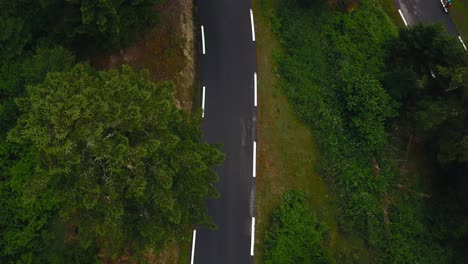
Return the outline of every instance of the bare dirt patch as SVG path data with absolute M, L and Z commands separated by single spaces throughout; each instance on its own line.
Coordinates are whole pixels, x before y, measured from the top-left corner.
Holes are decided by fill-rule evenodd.
M 109 69 L 118 67 L 124 64 L 129 64 L 136 70 L 148 69 L 152 80 L 156 82 L 167 81 L 171 81 L 175 83 L 174 101 L 179 108 L 189 111 L 192 109 L 193 93 L 193 87 L 195 80 L 195 51 L 194 34 L 193 11 L 193 0 L 170 0 L 159 6 L 155 7 L 160 17 L 160 21 L 144 38 L 131 46 L 113 54 L 104 56 L 97 58 L 92 61 L 93 66 L 99 69 Z

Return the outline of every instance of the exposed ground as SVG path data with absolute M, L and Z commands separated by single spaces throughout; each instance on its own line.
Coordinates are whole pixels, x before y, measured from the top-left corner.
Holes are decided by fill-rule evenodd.
M 172 81 L 175 85 L 175 102 L 178 107 L 188 111 L 192 110 L 192 106 L 195 80 L 195 53 L 193 11 L 193 0 L 167 0 L 155 8 L 158 10 L 160 21 L 144 38 L 133 45 L 116 53 L 97 58 L 92 62 L 95 67 L 99 69 L 105 69 L 114 68 L 127 63 L 137 70 L 148 69 L 152 80 L 157 82 L 166 81 Z

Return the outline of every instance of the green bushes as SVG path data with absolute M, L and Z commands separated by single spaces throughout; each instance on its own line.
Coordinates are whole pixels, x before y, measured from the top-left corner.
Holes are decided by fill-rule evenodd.
M 276 16 L 276 26 L 284 52 L 277 56 L 280 65 L 278 71 L 281 76 L 281 83 L 301 118 L 307 123 L 314 126 L 315 135 L 319 140 L 322 156 L 322 170 L 341 187 L 340 198 L 343 202 L 343 211 L 347 217 L 342 218 L 347 229 L 359 228 L 365 230 L 364 224 L 370 215 L 377 217 L 380 213 L 378 207 L 379 193 L 386 181 L 373 176 L 371 159 L 374 152 L 382 148 L 386 142 L 385 121 L 396 114 L 395 104 L 377 80 L 378 74 L 383 70 L 385 54 L 383 48 L 396 31 L 380 10 L 369 7 L 360 9 L 349 15 L 313 9 L 302 9 L 289 2 L 281 5 Z
M 307 264 L 320 264 L 331 263 L 327 255 L 327 251 L 323 248 L 324 238 L 326 234 L 326 228 L 317 221 L 312 210 L 307 204 L 304 193 L 299 191 L 289 191 L 283 194 L 280 205 L 271 212 L 271 223 L 265 235 L 265 250 L 264 261 L 268 264 L 294 264 L 298 263 Z
M 313 128 L 314 136 L 319 144 L 321 155 L 320 167 L 322 174 L 336 186 L 340 209 L 339 221 L 341 230 L 345 232 L 357 232 L 367 240 L 368 244 L 380 253 L 379 258 L 381 263 L 403 263 L 407 260 L 423 263 L 443 263 L 452 259 L 452 251 L 432 234 L 425 210 L 425 201 L 413 193 L 399 189 L 401 177 L 396 169 L 406 148 L 392 132 L 401 127 L 401 110 L 414 103 L 404 99 L 422 91 L 417 89 L 430 77 L 418 79 L 417 75 L 434 67 L 442 80 L 450 80 L 451 86 L 460 91 L 464 70 L 458 68 L 453 71 L 437 68 L 441 66 L 448 67 L 446 61 L 452 60 L 453 55 L 452 44 L 448 45 L 449 50 L 435 49 L 430 45 L 409 44 L 422 39 L 436 43 L 448 43 L 446 38 L 433 29 L 426 29 L 421 32 L 398 34 L 396 28 L 380 8 L 363 0 L 360 8 L 349 14 L 331 11 L 320 7 L 305 8 L 294 1 L 281 1 L 276 8 L 267 11 L 283 49 L 275 55 L 279 65 L 276 70 L 280 78 L 280 84 L 292 103 L 299 117 Z M 404 56 L 396 57 L 396 52 L 411 55 L 421 47 L 432 56 L 422 56 L 431 59 L 429 64 L 416 55 L 406 61 Z M 388 70 L 389 65 L 400 62 L 414 67 L 395 67 L 393 72 Z M 438 117 L 427 111 L 419 113 L 419 119 L 426 117 Z M 437 109 L 447 108 L 454 109 L 454 105 L 443 107 L 430 103 Z M 406 188 L 418 188 L 417 184 L 407 183 Z M 402 199 L 392 199 L 393 194 Z M 457 157 L 464 157 L 457 152 Z M 444 115 L 442 121 L 448 120 Z

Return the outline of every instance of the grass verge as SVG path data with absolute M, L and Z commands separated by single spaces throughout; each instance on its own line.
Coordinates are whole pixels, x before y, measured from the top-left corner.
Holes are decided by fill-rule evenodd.
M 468 0 L 454 0 L 453 3 L 452 9 L 450 11 L 451 16 L 453 20 L 456 25 L 459 32 L 463 40 L 466 42 L 468 41 Z
M 257 43 L 259 87 L 259 136 L 257 190 L 256 195 L 257 223 L 255 259 L 255 263 L 263 263 L 263 244 L 265 232 L 269 222 L 269 216 L 272 209 L 278 205 L 282 193 L 290 189 L 304 189 L 308 195 L 310 204 L 316 213 L 319 220 L 327 225 L 329 230 L 328 242 L 331 253 L 337 261 L 354 256 L 360 260 L 369 263 L 372 256 L 359 237 L 351 234 L 344 235 L 339 232 L 336 217 L 339 212 L 334 192 L 317 173 L 317 149 L 312 139 L 312 135 L 309 128 L 298 119 L 278 83 L 278 77 L 275 73 L 276 64 L 272 56 L 281 50 L 276 37 L 271 31 L 268 19 L 264 16 L 265 4 L 274 3 L 274 1 L 254 0 L 254 6 L 256 30 L 258 36 Z
M 380 4 L 385 12 L 390 18 L 393 23 L 399 28 L 406 28 L 402 19 L 398 12 L 393 0 L 379 0 Z

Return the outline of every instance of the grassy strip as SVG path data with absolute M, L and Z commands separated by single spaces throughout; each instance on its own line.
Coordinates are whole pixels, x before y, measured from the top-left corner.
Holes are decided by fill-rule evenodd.
M 451 16 L 454 22 L 457 26 L 457 28 L 459 32 L 465 43 L 468 43 L 468 0 L 454 0 L 453 5 L 450 11 Z
M 394 0 L 379 0 L 380 4 L 385 12 L 390 18 L 393 23 L 394 24 L 400 28 L 404 28 L 406 27 L 397 10 L 393 1 Z
M 338 208 L 334 191 L 329 188 L 317 172 L 317 149 L 312 139 L 310 129 L 297 118 L 279 83 L 279 75 L 275 74 L 278 66 L 272 55 L 281 51 L 276 35 L 271 32 L 269 18 L 263 16 L 268 13 L 270 1 L 254 0 L 254 6 L 256 29 L 258 37 L 257 43 L 259 78 L 259 136 L 257 190 L 256 196 L 257 206 L 257 226 L 255 263 L 263 263 L 263 244 L 266 228 L 269 222 L 270 211 L 279 204 L 282 193 L 289 189 L 304 189 L 308 194 L 309 203 L 316 213 L 319 220 L 328 226 L 329 234 L 329 245 L 331 252 L 336 259 L 355 254 L 362 259 L 370 259 L 371 255 L 367 251 L 363 242 L 358 236 L 341 234 L 338 230 L 337 218 Z
M 178 245 L 180 252 L 177 263 L 180 264 L 185 264 L 190 263 L 191 255 L 191 247 L 192 239 L 191 241 L 192 232 L 188 232 L 187 236 L 179 241 L 178 240 Z

